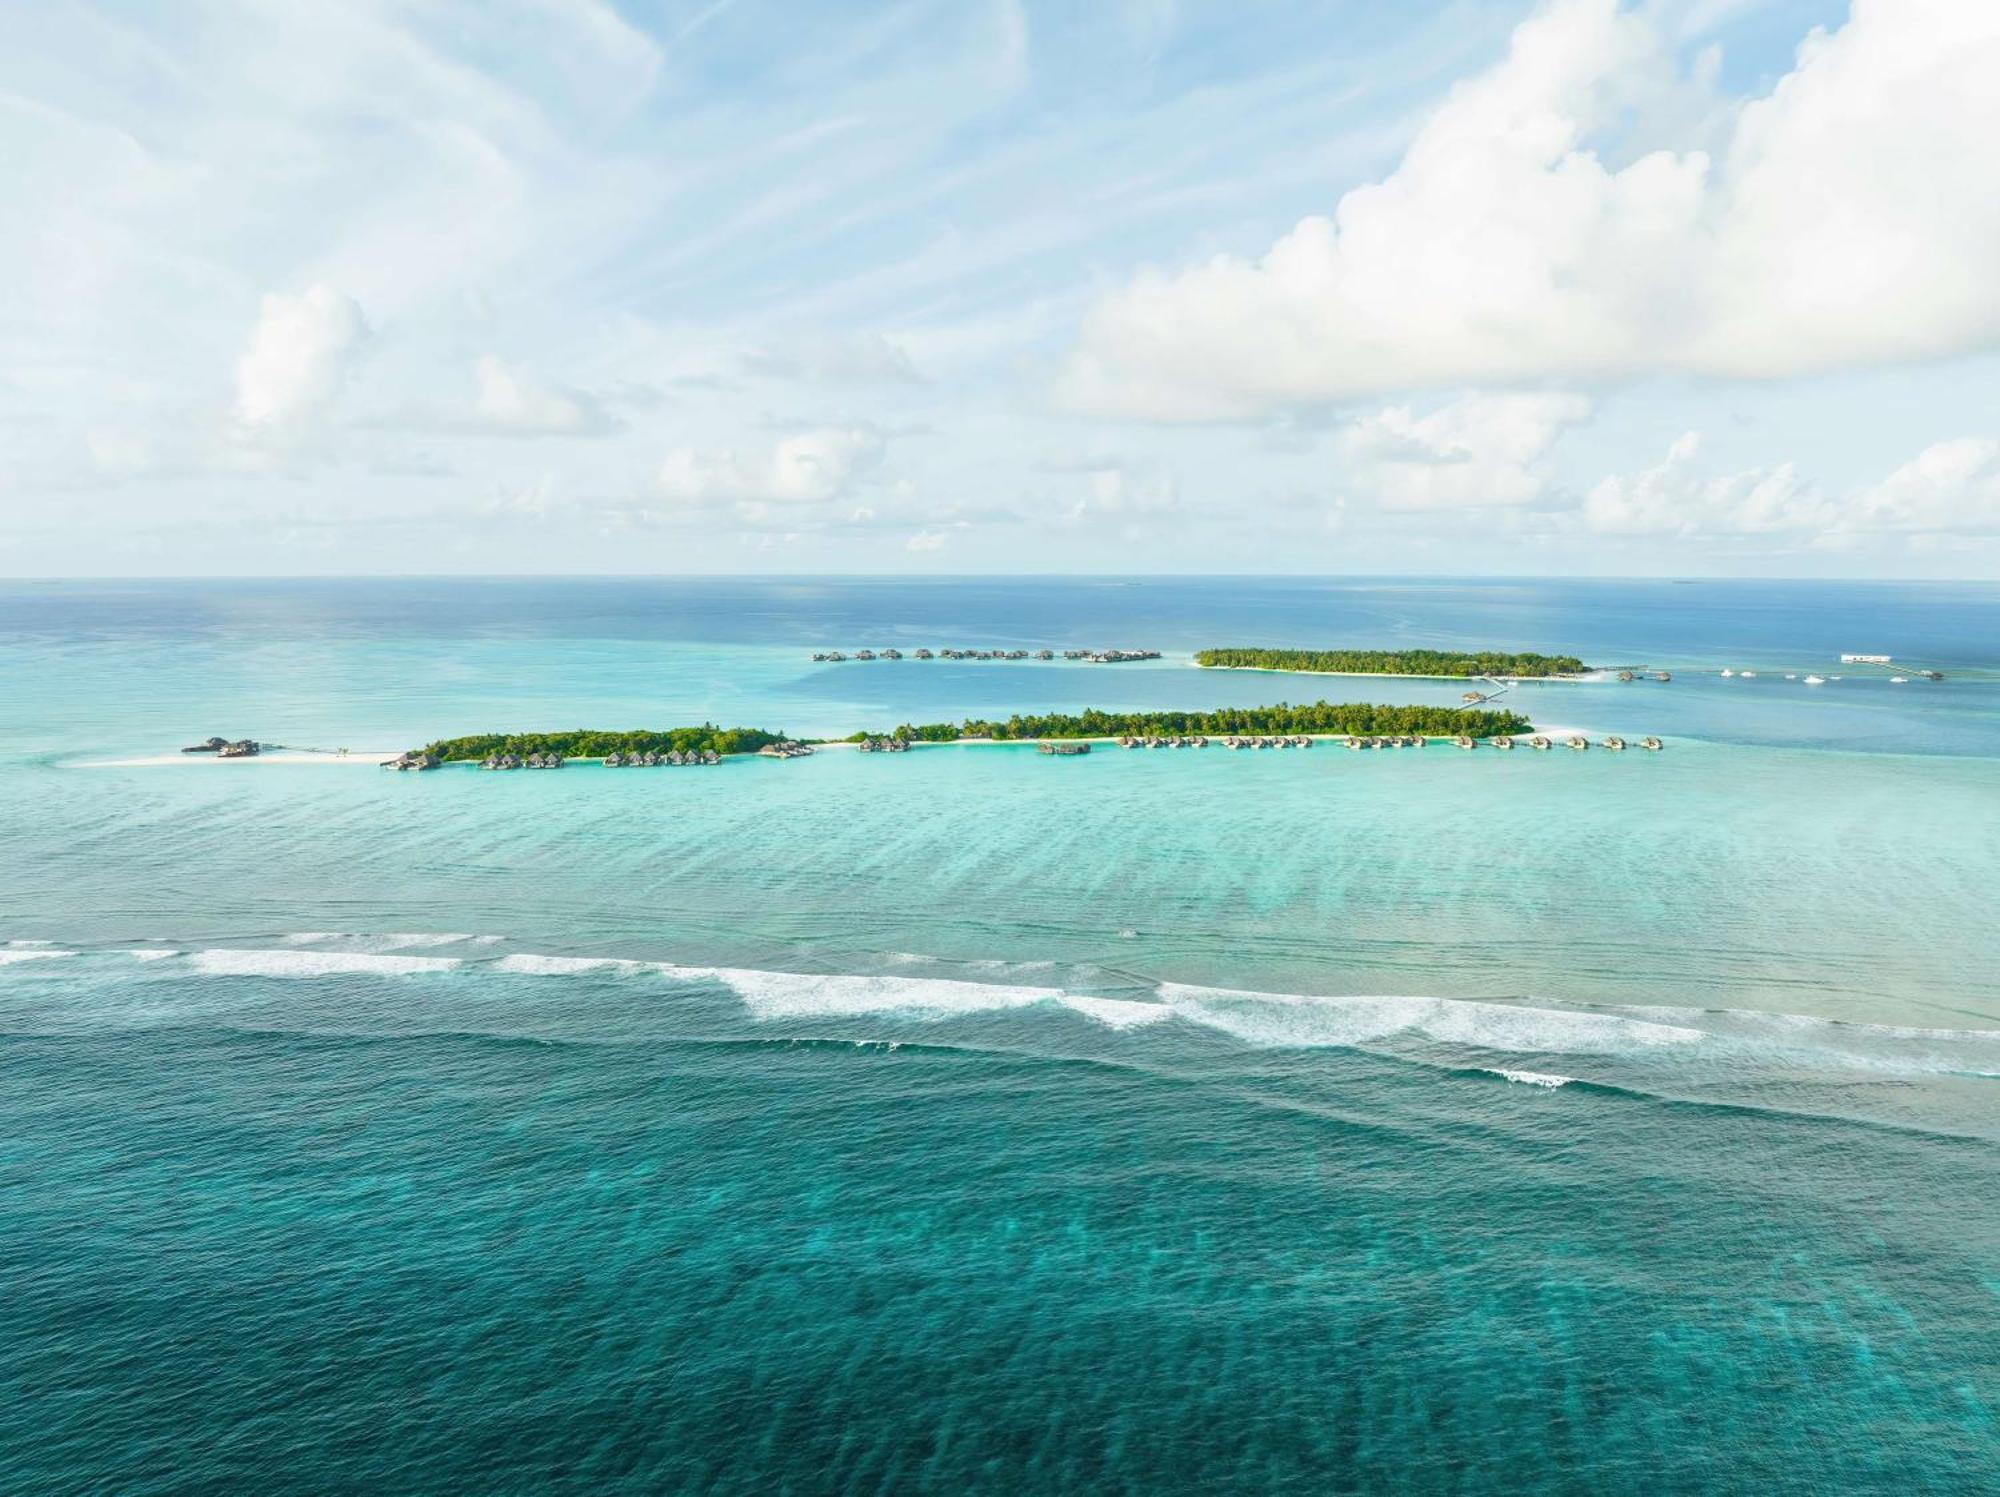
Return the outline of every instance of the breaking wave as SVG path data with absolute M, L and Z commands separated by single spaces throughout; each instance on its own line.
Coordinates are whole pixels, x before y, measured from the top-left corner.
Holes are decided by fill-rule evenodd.
M 0 966 L 43 960 L 63 958 L 76 955 L 74 951 L 38 944 L 10 943 L 8 947 L 0 950 Z
M 1701 1029 L 1592 1012 L 1483 1001 L 1411 996 L 1330 997 L 1231 990 L 1164 983 L 1158 991 L 1181 1017 L 1260 1047 L 1351 1047 L 1411 1032 L 1441 1042 L 1506 1052 L 1613 1054 L 1695 1043 L 1706 1037 Z
M 194 968 L 209 975 L 305 978 L 351 973 L 397 975 L 444 970 L 463 966 L 460 958 L 397 955 L 377 952 L 330 952 L 275 949 L 242 949 L 214 948 L 193 953 L 188 960 Z

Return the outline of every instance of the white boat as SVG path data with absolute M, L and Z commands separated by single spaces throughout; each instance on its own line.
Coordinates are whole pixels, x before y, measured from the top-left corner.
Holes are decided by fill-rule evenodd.
M 1805 684 L 1812 685 L 1824 684 L 1825 679 L 1817 675 L 1808 675 L 1805 679 Z
M 1720 673 L 1722 677 L 1733 677 L 1735 673 L 1734 671 L 1728 668 L 1724 668 Z
M 1797 678 L 1796 673 L 1788 673 L 1784 676 L 1786 680 L 1796 680 Z
M 1908 677 L 1897 675 L 1890 678 L 1892 684 L 1907 684 Z
M 1756 676 L 1755 670 L 1744 669 L 1740 674 L 1742 678 L 1752 678 Z

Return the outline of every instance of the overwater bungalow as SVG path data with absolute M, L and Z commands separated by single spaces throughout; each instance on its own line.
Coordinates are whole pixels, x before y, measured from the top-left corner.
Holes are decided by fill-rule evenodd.
M 1484 694 L 1477 691 L 1468 691 L 1461 694 L 1461 702 L 1469 705 L 1476 704 L 1485 700 Z
M 1536 750 L 1549 750 L 1552 746 L 1550 739 L 1542 735 L 1534 735 L 1529 740 L 1530 747 Z
M 1091 750 L 1091 746 L 1088 742 L 1076 741 L 1062 741 L 1058 742 L 1044 741 L 1038 744 L 1038 752 L 1045 755 L 1060 756 L 1087 755 Z
M 1477 748 L 1477 740 L 1468 735 L 1459 735 L 1454 740 L 1455 745 L 1461 749 L 1470 750 Z
M 928 648 L 918 648 L 914 653 L 913 659 L 922 660 L 929 660 L 934 658 L 933 652 Z
M 1626 746 L 1625 740 L 1621 737 L 1613 735 L 1607 737 L 1602 741 L 1602 745 L 1605 749 L 1613 751 L 1622 751 Z
M 1652 680 L 1663 683 L 1672 681 L 1671 672 L 1662 670 L 1653 672 L 1651 676 Z
M 885 660 L 901 660 L 903 657 L 900 650 L 893 648 L 883 649 L 879 654 L 879 658 Z
M 1052 661 L 1054 657 L 1054 652 L 1050 649 L 1044 648 L 1035 652 L 1035 659 L 1042 661 Z
M 1621 682 L 1631 682 L 1636 679 L 1635 674 L 1631 669 L 1622 669 L 1617 672 L 1617 679 Z
M 863 649 L 856 652 L 854 659 L 857 661 L 873 661 L 876 657 L 875 653 L 871 650 L 867 649 Z
M 1497 749 L 1511 751 L 1514 747 L 1514 741 L 1511 736 L 1502 735 L 1492 739 L 1492 746 Z
M 1663 743 L 1659 738 L 1654 736 L 1647 736 L 1640 741 L 1640 745 L 1643 749 L 1654 752 L 1662 751 Z
M 1589 739 L 1580 735 L 1571 735 L 1565 740 L 1568 748 L 1579 751 L 1587 750 L 1590 746 Z

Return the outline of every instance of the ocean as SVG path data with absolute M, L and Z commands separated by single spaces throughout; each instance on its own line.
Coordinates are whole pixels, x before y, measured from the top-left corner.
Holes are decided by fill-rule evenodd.
M 1525 579 L 731 579 L 0 582 L 0 1491 L 29 1493 L 966 1492 L 1969 1492 L 1990 1486 L 2000 1454 L 2000 586 Z M 1349 700 L 1457 703 L 1461 684 L 1198 671 L 1202 645 L 1499 646 L 1672 671 L 1673 681 L 1525 683 L 1501 700 L 1546 726 L 1665 739 L 1665 751 L 1115 751 L 1055 760 L 1013 744 L 741 761 L 695 770 L 389 774 L 375 758 L 442 736 L 509 729 L 742 725 L 814 736 L 1016 712 Z M 1159 662 L 810 661 L 812 651 L 1152 647 Z M 211 733 L 350 755 L 221 763 L 176 752 Z M 1846 664 L 1841 652 L 1884 652 L 1942 679 Z

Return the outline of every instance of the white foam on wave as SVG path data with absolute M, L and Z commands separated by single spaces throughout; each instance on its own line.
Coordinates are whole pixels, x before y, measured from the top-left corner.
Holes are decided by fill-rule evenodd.
M 36 938 L 21 938 L 9 940 L 6 944 L 7 948 L 26 948 L 47 947 L 55 944 L 49 940 Z
M 1081 995 L 1066 995 L 1061 1000 L 1062 1006 L 1115 1030 L 1128 1030 L 1158 1023 L 1173 1017 L 1174 1010 L 1167 1004 Z
M 460 958 L 396 955 L 384 953 L 215 948 L 194 953 L 190 959 L 196 969 L 208 975 L 307 978 L 350 973 L 402 975 L 451 969 L 462 965 Z
M 181 955 L 180 950 L 164 947 L 131 948 L 128 953 L 137 960 L 151 962 Z
M 74 956 L 76 952 L 42 945 L 16 945 L 11 943 L 8 948 L 0 951 L 0 966 L 11 965 L 33 961 L 63 958 Z
M 1493 1068 L 1489 1073 L 1503 1078 L 1508 1081 L 1546 1089 L 1557 1089 L 1572 1083 L 1576 1078 L 1558 1074 L 1503 1068 Z
M 725 968 L 666 968 L 676 976 L 712 978 L 732 989 L 757 1019 L 898 1014 L 912 1017 L 939 1018 L 984 1011 L 1022 1007 L 1064 998 L 1059 989 L 895 976 L 826 975 Z
M 1698 1029 L 1610 1015 L 1484 1001 L 1414 996 L 1338 997 L 1250 992 L 1161 983 L 1159 994 L 1182 1017 L 1251 1044 L 1266 1047 L 1336 1047 L 1357 1045 L 1409 1032 L 1443 1042 L 1514 1053 L 1577 1053 L 1618 1054 L 1701 1041 L 1705 1035 Z
M 529 953 L 513 953 L 490 963 L 490 970 L 537 976 L 563 976 L 608 971 L 629 972 L 643 970 L 661 970 L 659 965 L 621 958 L 564 956 Z

